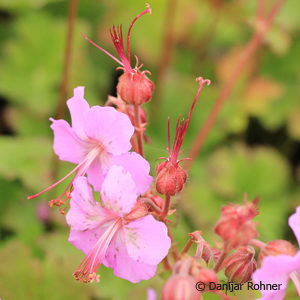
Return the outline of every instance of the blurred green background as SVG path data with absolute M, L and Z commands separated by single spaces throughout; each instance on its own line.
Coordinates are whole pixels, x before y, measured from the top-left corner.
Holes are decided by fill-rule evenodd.
M 169 274 L 159 269 L 156 278 L 135 285 L 113 276 L 111 270 L 101 267 L 101 284 L 81 284 L 73 279 L 72 273 L 83 258 L 83 254 L 68 242 L 68 227 L 56 208 L 48 209 L 46 203 L 61 192 L 64 185 L 29 202 L 26 197 L 48 186 L 72 168 L 72 164 L 55 162 L 52 147 L 52 134 L 48 118 L 56 115 L 62 74 L 67 25 L 68 1 L 56 0 L 0 0 L 0 225 L 0 296 L 1 300 L 38 299 L 91 299 L 146 299 L 146 287 L 153 287 L 158 293 Z M 173 219 L 172 230 L 180 249 L 188 239 L 187 233 L 201 229 L 204 237 L 212 244 L 221 241 L 213 234 L 213 228 L 219 216 L 221 207 L 228 202 L 241 203 L 245 191 L 250 199 L 260 195 L 260 214 L 257 218 L 261 240 L 284 238 L 296 242 L 286 220 L 300 202 L 300 96 L 299 90 L 300 70 L 299 65 L 300 39 L 299 0 L 287 0 L 261 47 L 242 73 L 192 169 L 184 192 L 174 200 L 178 203 L 176 215 Z M 158 157 L 167 156 L 167 117 L 170 115 L 173 133 L 178 114 L 186 116 L 198 87 L 194 80 L 198 76 L 211 79 L 212 85 L 204 88 L 195 109 L 184 145 L 186 156 L 192 142 L 211 108 L 244 46 L 252 35 L 256 12 L 255 1 L 241 0 L 150 0 L 153 14 L 144 16 L 137 23 L 132 32 L 131 49 L 152 73 L 152 78 L 157 87 L 153 101 L 145 105 L 149 122 L 147 133 L 153 143 L 146 146 L 146 155 L 151 164 L 153 176 Z M 93 1 L 79 0 L 74 36 L 67 100 L 72 94 L 72 88 L 84 85 L 86 98 L 91 105 L 104 104 L 108 94 L 115 95 L 115 86 L 120 72 L 115 71 L 116 63 L 82 38 L 80 32 L 85 34 L 116 55 L 109 34 L 109 27 L 122 23 L 125 31 L 134 17 L 144 9 L 144 1 L 129 0 Z M 204 299 L 218 299 L 208 294 Z M 166 37 L 171 36 L 171 42 L 166 43 Z M 270 6 L 275 1 L 267 0 Z

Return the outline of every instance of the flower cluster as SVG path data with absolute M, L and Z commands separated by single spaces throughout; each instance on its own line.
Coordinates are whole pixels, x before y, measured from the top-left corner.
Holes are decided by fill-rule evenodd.
M 129 49 L 130 34 L 134 23 L 143 15 L 152 13 L 148 4 L 146 9 L 135 18 L 128 29 L 126 54 L 121 26 L 111 28 L 111 38 L 120 58 L 120 60 L 84 36 L 91 43 L 119 63 L 124 73 L 120 77 L 117 86 L 117 97 L 109 96 L 105 106 L 90 106 L 84 98 L 84 87 L 75 87 L 73 97 L 66 102 L 71 116 L 71 125 L 64 120 L 50 119 L 54 137 L 54 151 L 60 160 L 75 164 L 74 169 L 57 182 L 39 193 L 27 198 L 32 199 L 51 189 L 73 175 L 63 194 L 49 202 L 50 206 L 59 206 L 62 213 L 66 215 L 66 221 L 70 228 L 69 241 L 86 255 L 73 274 L 76 279 L 82 282 L 99 281 L 98 270 L 102 264 L 113 269 L 115 275 L 134 283 L 153 277 L 159 263 L 163 261 L 163 265 L 166 271 L 172 271 L 162 290 L 162 300 L 185 299 L 200 300 L 205 292 L 214 293 L 224 299 L 232 299 L 225 291 L 209 288 L 210 284 L 219 285 L 221 281 L 219 272 L 223 269 L 227 281 L 242 285 L 249 281 L 282 284 L 282 289 L 261 291 L 263 299 L 283 299 L 288 280 L 292 279 L 300 297 L 300 251 L 287 241 L 275 240 L 265 244 L 258 239 L 257 224 L 253 219 L 259 214 L 258 209 L 259 199 L 248 202 L 246 193 L 243 204 L 227 204 L 221 210 L 221 215 L 215 226 L 215 233 L 222 239 L 212 247 L 203 237 L 200 230 L 189 233 L 189 239 L 183 250 L 179 252 L 172 237 L 168 217 L 176 211 L 171 206 L 172 198 L 182 191 L 186 183 L 188 175 L 186 170 L 179 163 L 188 158 L 180 159 L 181 150 L 194 108 L 203 86 L 210 84 L 210 80 L 198 77 L 199 87 L 186 120 L 178 118 L 173 144 L 171 147 L 170 120 L 168 120 L 167 143 L 168 157 L 156 167 L 155 181 L 149 174 L 151 168 L 144 155 L 143 143 L 150 140 L 145 134 L 147 123 L 147 115 L 142 105 L 151 99 L 155 84 L 149 79 L 150 71 L 142 71 L 136 56 L 136 67 L 131 67 L 131 57 Z M 290 217 L 289 223 L 300 245 L 300 206 L 296 213 Z M 149 299 L 156 298 L 153 289 L 148 289 Z M 194 243 L 197 251 L 191 256 L 189 252 Z M 47 221 L 48 217 L 40 211 L 41 219 Z M 258 260 L 255 255 L 255 248 L 259 249 Z M 202 285 L 200 290 L 196 288 L 199 281 Z

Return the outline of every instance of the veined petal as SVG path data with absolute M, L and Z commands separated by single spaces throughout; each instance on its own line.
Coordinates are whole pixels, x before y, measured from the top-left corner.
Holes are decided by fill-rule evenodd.
M 293 231 L 295 236 L 296 236 L 298 242 L 299 248 L 300 246 L 300 207 L 299 205 L 296 209 L 296 213 L 290 216 L 288 221 L 289 225 Z
M 101 201 L 104 207 L 112 211 L 120 216 L 130 212 L 134 206 L 136 202 L 138 194 L 136 188 L 136 186 L 129 172 L 125 171 L 123 167 L 117 166 L 112 166 L 106 176 L 101 189 Z
M 156 265 L 162 261 L 164 257 L 168 254 L 169 249 L 171 245 L 171 239 L 169 238 L 167 228 L 165 224 L 154 219 L 154 216 L 149 215 L 136 220 L 124 226 L 124 231 L 127 250 L 130 257 L 134 260 L 138 262 L 152 265 Z
M 89 229 L 93 229 L 106 222 L 114 218 L 114 216 L 106 209 L 101 207 L 100 203 L 99 203 L 94 200 L 92 190 L 90 186 L 89 186 L 85 177 L 80 176 L 75 179 L 73 185 L 74 189 L 71 195 L 70 208 L 66 216 L 67 223 L 72 229 L 84 231 Z
M 85 99 L 84 98 L 84 87 L 78 87 L 74 89 L 74 96 L 70 99 L 67 102 L 68 107 L 70 112 L 72 123 L 72 127 L 78 136 L 79 137 L 84 140 L 87 139 L 86 135 L 84 131 L 84 124 L 86 120 L 85 116 L 86 114 L 90 109 L 89 105 Z
M 53 145 L 54 151 L 58 156 L 60 160 L 66 161 L 77 164 L 81 162 L 84 158 L 86 154 L 86 150 L 88 146 L 88 144 L 79 139 L 73 130 L 68 123 L 64 120 L 55 120 L 51 118 L 50 119 L 52 122 L 51 126 L 50 126 L 54 133 L 54 143 Z
M 254 282 L 259 284 L 261 282 L 264 284 L 280 284 L 280 290 L 261 290 L 262 298 L 260 298 L 266 300 L 270 299 L 275 300 L 280 300 L 284 299 L 285 291 L 287 287 L 288 282 L 290 273 L 296 270 L 300 270 L 300 251 L 294 256 L 283 255 L 273 256 L 268 256 L 263 260 L 261 268 L 255 271 L 252 276 Z
M 134 129 L 127 115 L 118 111 L 111 107 L 107 107 L 93 106 L 86 114 L 84 126 L 86 135 L 91 139 L 93 139 L 103 146 L 107 152 L 114 155 L 118 155 L 126 152 L 130 150 L 131 146 L 130 139 L 134 131 Z
M 114 269 L 114 275 L 120 277 L 129 281 L 133 283 L 136 283 L 142 280 L 148 280 L 154 276 L 158 265 L 150 265 L 142 262 L 138 262 L 130 257 L 127 251 L 124 235 L 123 229 L 120 229 L 111 242 L 107 250 L 105 258 L 102 263 L 106 266 Z
M 113 162 L 114 164 L 122 166 L 126 171 L 130 172 L 131 175 L 136 185 L 138 193 L 141 194 L 145 192 L 149 189 L 151 185 L 153 180 L 152 176 L 149 175 L 150 169 L 150 165 L 147 160 L 146 160 L 140 155 L 134 152 L 127 152 L 129 153 L 125 153 L 118 156 L 114 156 L 113 158 Z

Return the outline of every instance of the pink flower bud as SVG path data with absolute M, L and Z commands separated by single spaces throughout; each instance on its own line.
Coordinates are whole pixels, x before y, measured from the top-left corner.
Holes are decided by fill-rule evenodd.
M 274 240 L 269 242 L 261 249 L 261 250 L 258 257 L 258 264 L 261 265 L 263 259 L 267 256 L 272 256 L 283 255 L 281 254 L 287 255 L 294 256 L 297 252 L 296 248 L 289 242 L 284 240 Z
M 172 275 L 165 284 L 162 290 L 162 300 L 197 300 L 202 299 L 201 293 L 196 290 L 196 282 L 193 278 L 193 277 L 187 275 L 183 275 L 175 274 L 177 275 Z
M 183 168 L 178 165 L 180 164 L 174 164 L 167 160 L 158 165 L 156 169 L 156 175 L 157 173 L 156 182 L 156 188 L 159 193 L 172 196 L 181 191 L 182 190 L 187 178 L 187 175 Z
M 223 207 L 221 211 L 221 216 L 215 228 L 215 232 L 222 237 L 224 241 L 230 243 L 231 247 L 236 248 L 239 246 L 247 245 L 251 239 L 256 238 L 258 234 L 256 228 L 256 224 L 251 220 L 259 213 L 256 207 L 258 199 L 254 199 L 251 203 L 245 203 L 242 205 L 230 204 Z
M 209 289 L 209 284 L 212 283 L 218 284 L 219 281 L 217 275 L 213 270 L 207 268 L 203 268 L 198 270 L 196 277 L 197 281 L 197 282 L 201 282 L 205 284 L 206 289 L 204 290 L 208 291 Z
M 241 247 L 227 258 L 223 261 L 222 267 L 225 267 L 225 275 L 227 276 L 228 280 L 239 284 L 244 283 L 250 280 L 253 273 L 256 270 L 255 251 L 252 247 L 247 246 L 245 247 Z
M 119 77 L 119 81 L 117 87 L 117 93 L 126 103 L 136 105 L 140 105 L 147 102 L 151 99 L 154 88 L 153 82 L 148 78 L 144 72 L 140 72 L 137 68 L 131 72 L 125 72 Z

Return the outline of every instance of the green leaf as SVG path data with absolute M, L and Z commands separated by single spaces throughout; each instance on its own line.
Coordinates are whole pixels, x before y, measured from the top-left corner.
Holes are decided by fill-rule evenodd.
M 2 137 L 0 139 L 0 151 L 1 157 L 0 174 L 7 179 L 21 179 L 26 187 L 34 191 L 44 188 L 50 184 L 50 168 L 52 160 L 52 149 L 50 140 L 42 137 Z

